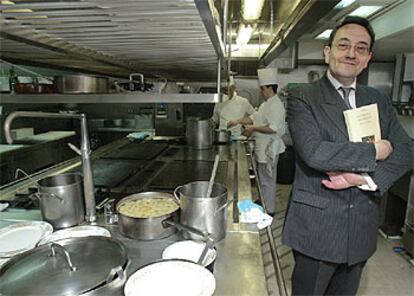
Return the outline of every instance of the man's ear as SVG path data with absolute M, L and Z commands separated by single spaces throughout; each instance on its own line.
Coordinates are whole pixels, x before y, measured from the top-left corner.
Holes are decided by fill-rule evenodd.
M 326 64 L 329 64 L 329 60 L 331 48 L 330 46 L 325 46 L 323 51 L 324 55 L 324 59 Z
M 364 70 L 368 65 L 370 60 L 371 60 L 372 56 L 372 52 L 371 51 L 368 55 L 366 62 L 364 66 Z

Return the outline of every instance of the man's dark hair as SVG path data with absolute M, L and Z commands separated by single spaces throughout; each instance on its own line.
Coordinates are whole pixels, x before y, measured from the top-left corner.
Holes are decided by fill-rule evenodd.
M 274 93 L 277 93 L 278 85 L 279 84 L 273 84 L 269 85 L 264 85 L 267 87 L 271 87 Z
M 370 36 L 371 38 L 370 50 L 371 52 L 375 41 L 375 34 L 373 29 L 368 20 L 365 18 L 360 17 L 356 16 L 347 16 L 341 23 L 337 25 L 331 33 L 329 38 L 328 45 L 331 46 L 335 36 L 338 30 L 342 27 L 348 24 L 356 24 L 361 26 L 365 28 Z

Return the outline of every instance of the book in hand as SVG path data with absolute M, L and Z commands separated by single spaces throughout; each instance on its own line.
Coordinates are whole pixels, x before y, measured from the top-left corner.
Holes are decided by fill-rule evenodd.
M 345 122 L 347 127 L 349 139 L 352 142 L 375 142 L 381 140 L 381 133 L 379 121 L 378 108 L 377 104 L 372 104 L 357 108 L 344 111 Z

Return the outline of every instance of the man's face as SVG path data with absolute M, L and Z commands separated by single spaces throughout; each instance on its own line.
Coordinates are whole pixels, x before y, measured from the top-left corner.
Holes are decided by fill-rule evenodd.
M 273 94 L 272 87 L 262 86 L 260 86 L 260 90 L 262 97 L 266 100 L 272 96 L 273 96 Z
M 325 61 L 329 66 L 331 74 L 340 82 L 345 85 L 350 85 L 362 71 L 367 67 L 372 55 L 369 49 L 371 44 L 371 40 L 370 36 L 365 28 L 356 24 L 347 24 L 337 31 L 331 46 L 325 46 L 324 51 Z

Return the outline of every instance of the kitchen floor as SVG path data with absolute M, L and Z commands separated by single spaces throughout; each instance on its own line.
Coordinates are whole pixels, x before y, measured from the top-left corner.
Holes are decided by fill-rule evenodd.
M 396 245 L 399 245 L 400 241 L 387 239 L 379 235 L 378 240 L 377 252 L 369 259 L 363 273 L 359 289 L 357 295 L 414 295 L 414 261 L 409 258 L 404 254 L 395 253 L 392 248 Z M 281 235 L 284 218 L 291 188 L 291 185 L 278 185 L 277 196 L 277 208 L 278 210 L 274 221 L 272 225 L 272 231 L 274 236 L 283 274 L 289 295 L 291 291 L 291 283 L 290 279 L 294 264 L 293 256 L 289 248 L 281 243 Z M 264 249 L 264 261 L 265 269 L 268 280 L 268 287 L 269 295 L 279 295 L 273 270 L 270 255 L 266 250 L 268 246 L 266 234 L 261 231 L 261 242 Z

